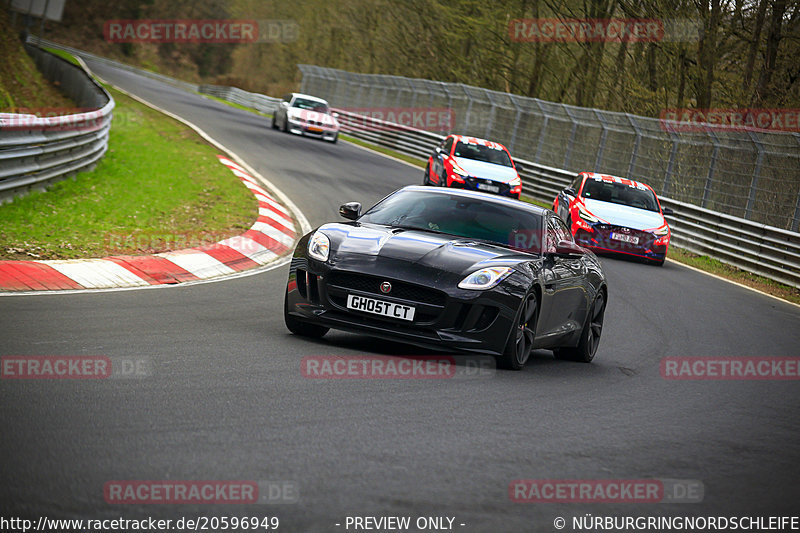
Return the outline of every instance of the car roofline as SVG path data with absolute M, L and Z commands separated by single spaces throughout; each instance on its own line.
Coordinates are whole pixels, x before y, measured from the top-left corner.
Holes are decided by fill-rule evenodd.
M 523 209 L 530 212 L 544 216 L 553 211 L 552 210 L 518 200 L 490 194 L 482 192 L 450 188 L 438 188 L 420 185 L 409 185 L 396 190 L 392 194 L 404 190 L 426 192 L 433 194 L 446 194 L 459 196 L 467 198 L 478 199 L 484 200 L 499 205 L 504 205 L 519 209 Z

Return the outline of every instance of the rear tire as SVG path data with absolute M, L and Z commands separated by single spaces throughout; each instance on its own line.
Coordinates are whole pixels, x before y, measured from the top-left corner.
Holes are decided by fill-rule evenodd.
M 592 361 L 598 348 L 602 331 L 606 302 L 605 293 L 601 291 L 596 297 L 591 308 L 581 335 L 579 343 L 577 347 L 560 348 L 553 350 L 556 358 L 566 360 L 588 363 Z
M 338 140 L 338 132 L 333 138 L 333 139 L 328 142 L 331 142 L 332 144 L 336 144 Z
M 509 336 L 506 346 L 502 355 L 496 357 L 498 368 L 517 371 L 522 369 L 530 357 L 534 342 L 539 309 L 536 293 L 532 291 L 526 295 L 521 304 Z
M 288 312 L 288 293 L 284 300 L 284 318 L 287 329 L 293 334 L 313 338 L 321 338 L 328 332 L 330 328 L 325 327 L 300 321 L 295 317 L 291 316 Z

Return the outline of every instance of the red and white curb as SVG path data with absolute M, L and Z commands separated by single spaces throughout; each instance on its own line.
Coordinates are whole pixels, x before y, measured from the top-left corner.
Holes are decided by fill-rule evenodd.
M 0 291 L 39 291 L 144 287 L 201 280 L 234 274 L 271 263 L 291 251 L 297 235 L 295 220 L 290 212 L 279 203 L 240 165 L 225 156 L 218 156 L 220 162 L 230 169 L 256 197 L 259 203 L 258 218 L 251 228 L 242 234 L 208 245 L 152 255 L 134 256 L 113 256 L 99 259 L 25 261 L 0 261 Z

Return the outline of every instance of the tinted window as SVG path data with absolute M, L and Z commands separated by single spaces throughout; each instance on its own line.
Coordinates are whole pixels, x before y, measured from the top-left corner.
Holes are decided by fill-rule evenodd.
M 627 183 L 611 182 L 599 179 L 591 178 L 586 180 L 582 194 L 585 198 L 628 206 L 658 212 L 659 208 L 654 194 L 650 189 L 637 187 Z
M 450 138 L 447 138 L 444 144 L 443 149 L 444 152 L 449 155 L 450 152 L 453 144 L 454 139 L 452 137 L 448 137 Z
M 472 198 L 466 198 L 455 195 L 414 191 L 401 191 L 392 195 L 372 208 L 358 220 L 363 223 L 369 223 L 448 234 L 454 236 L 485 241 L 530 252 L 541 253 L 541 241 L 542 215 L 525 210 Z
M 454 156 L 496 164 L 511 167 L 512 163 L 506 151 L 501 148 L 492 148 L 478 144 L 470 144 L 459 141 L 456 145 Z
M 292 106 L 293 107 L 308 110 L 312 110 L 321 113 L 328 113 L 329 110 L 327 105 L 319 101 L 301 98 L 296 98 Z

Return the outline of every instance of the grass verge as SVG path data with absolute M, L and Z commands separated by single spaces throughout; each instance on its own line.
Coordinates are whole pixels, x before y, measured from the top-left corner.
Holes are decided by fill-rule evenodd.
M 64 259 L 107 256 L 113 254 L 132 254 L 153 253 L 211 243 L 241 233 L 250 227 L 257 217 L 257 200 L 227 168 L 218 162 L 216 150 L 185 125 L 139 103 L 107 86 L 116 102 L 108 152 L 93 170 L 55 184 L 46 192 L 35 192 L 0 207 L 0 259 Z

